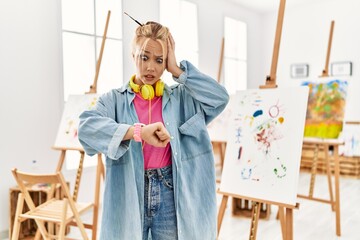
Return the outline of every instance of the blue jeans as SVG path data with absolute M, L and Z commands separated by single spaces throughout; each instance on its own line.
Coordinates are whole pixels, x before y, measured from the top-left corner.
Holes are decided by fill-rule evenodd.
M 173 183 L 172 166 L 170 165 L 163 168 L 145 170 L 145 174 L 144 213 L 143 240 L 148 240 L 150 235 L 152 240 L 177 240 L 177 226 L 176 213 L 174 199 Z

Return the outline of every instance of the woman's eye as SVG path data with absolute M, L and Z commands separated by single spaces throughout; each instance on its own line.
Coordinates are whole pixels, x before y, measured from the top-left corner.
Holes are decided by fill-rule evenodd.
M 157 61 L 160 65 L 161 64 L 163 63 L 163 59 L 157 59 Z
M 142 55 L 140 56 L 141 60 L 145 61 L 148 60 L 148 57 L 144 55 Z

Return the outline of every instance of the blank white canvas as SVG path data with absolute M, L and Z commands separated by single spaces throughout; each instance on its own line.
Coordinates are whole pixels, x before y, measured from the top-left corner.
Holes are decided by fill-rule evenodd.
M 259 201 L 278 203 L 295 206 L 296 204 L 299 172 L 308 96 L 308 87 L 304 87 L 247 90 L 237 92 L 232 102 L 225 158 L 221 181 L 220 191 Z
M 90 110 L 94 108 L 97 101 L 99 95 L 95 94 L 85 94 L 83 95 L 70 95 L 65 105 L 61 120 L 58 131 L 54 146 L 60 148 L 68 148 L 83 149 L 78 139 L 78 135 L 79 117 L 82 112 L 86 110 Z

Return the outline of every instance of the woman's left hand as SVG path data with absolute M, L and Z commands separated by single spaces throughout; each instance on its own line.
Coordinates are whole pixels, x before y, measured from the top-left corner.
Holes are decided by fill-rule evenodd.
M 175 42 L 170 32 L 169 35 L 167 42 L 167 47 L 168 51 L 167 56 L 167 62 L 166 67 L 167 71 L 171 73 L 176 78 L 180 76 L 183 71 L 181 70 L 177 64 L 175 54 Z

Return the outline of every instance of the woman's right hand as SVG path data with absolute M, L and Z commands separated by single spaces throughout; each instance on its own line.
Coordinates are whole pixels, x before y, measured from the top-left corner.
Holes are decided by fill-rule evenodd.
M 162 122 L 158 122 L 146 125 L 141 128 L 141 137 L 146 143 L 156 147 L 165 147 L 170 141 L 170 135 L 166 128 L 165 127 Z
M 171 34 L 170 32 L 167 41 L 167 50 L 168 48 L 166 63 L 166 70 L 172 74 L 172 76 L 176 77 L 177 78 L 180 76 L 183 71 L 181 69 L 177 64 L 175 54 L 175 42 Z

